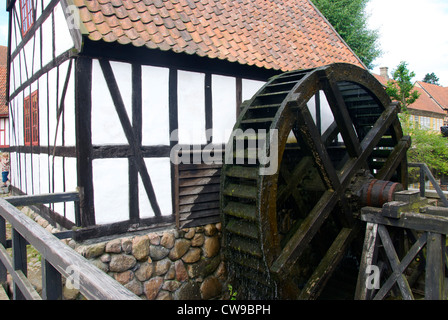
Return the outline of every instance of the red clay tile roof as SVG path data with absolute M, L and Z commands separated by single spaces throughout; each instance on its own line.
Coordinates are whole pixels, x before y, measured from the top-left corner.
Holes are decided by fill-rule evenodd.
M 96 41 L 117 42 L 121 44 L 131 44 L 137 47 L 145 46 L 151 49 L 169 50 L 212 58 L 216 58 L 233 62 L 284 71 L 320 66 L 336 62 L 344 62 L 363 66 L 359 59 L 351 50 L 314 6 L 307 0 L 167 0 L 73 0 L 79 9 L 84 32 L 90 40 Z
M 444 109 L 448 109 L 448 87 L 442 87 L 437 85 L 426 83 L 421 81 L 417 81 L 415 86 L 418 86 L 422 88 L 428 94 Z
M 438 101 L 436 102 L 434 98 L 432 98 L 429 92 L 433 92 L 441 97 L 446 91 L 447 95 L 446 98 L 448 98 L 448 92 L 448 88 L 441 87 L 417 81 L 415 84 L 413 89 L 417 90 L 420 94 L 419 98 L 412 104 L 407 107 L 410 109 L 431 112 L 440 114 L 445 116 L 446 112 L 439 106 Z M 388 79 L 380 75 L 376 74 L 372 74 L 383 86 L 387 86 Z M 422 87 L 424 86 L 426 89 L 430 88 L 426 92 Z M 448 99 L 446 101 L 446 106 L 448 109 Z M 388 80 L 394 81 L 392 78 Z
M 414 89 L 418 91 L 420 94 L 419 98 L 412 104 L 407 107 L 411 109 L 431 112 L 439 114 L 444 115 L 446 114 L 442 108 L 421 88 L 417 86 L 414 86 Z
M 0 117 L 3 116 L 8 115 L 8 109 L 6 95 L 7 72 L 7 47 L 1 46 L 0 47 Z

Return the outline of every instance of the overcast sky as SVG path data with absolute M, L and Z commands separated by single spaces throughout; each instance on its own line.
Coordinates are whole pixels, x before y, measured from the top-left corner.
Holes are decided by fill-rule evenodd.
M 416 73 L 414 80 L 422 80 L 426 73 L 434 72 L 440 79 L 440 84 L 448 87 L 448 0 L 370 0 L 366 10 L 370 16 L 369 21 L 371 28 L 379 29 L 381 34 L 380 44 L 384 53 L 382 57 L 374 61 L 375 67 L 372 72 L 379 73 L 379 67 L 384 66 L 389 67 L 390 74 L 402 60 L 408 62 L 408 68 Z M 7 32 L 8 16 L 5 10 L 6 1 L 2 0 L 0 4 L 0 45 L 7 45 Z
M 372 28 L 379 29 L 381 34 L 381 47 L 385 54 L 373 63 L 377 66 L 372 70 L 379 74 L 379 67 L 389 67 L 389 75 L 402 60 L 408 62 L 408 68 L 416 73 L 414 80 L 422 80 L 427 73 L 434 72 L 440 79 L 439 83 L 444 86 L 448 86 L 448 0 L 370 0 L 366 10 L 370 15 L 369 21 Z

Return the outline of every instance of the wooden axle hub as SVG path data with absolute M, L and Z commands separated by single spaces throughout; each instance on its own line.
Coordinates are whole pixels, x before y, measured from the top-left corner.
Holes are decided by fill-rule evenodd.
M 361 202 L 361 206 L 378 207 L 382 207 L 385 203 L 390 202 L 394 200 L 394 193 L 403 190 L 403 187 L 401 183 L 374 179 L 372 179 L 365 183 L 362 187 L 361 192 L 361 196 L 360 200 Z

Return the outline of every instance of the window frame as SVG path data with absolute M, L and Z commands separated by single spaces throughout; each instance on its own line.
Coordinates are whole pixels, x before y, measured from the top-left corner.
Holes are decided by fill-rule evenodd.
M 36 90 L 24 98 L 24 117 L 23 115 L 24 123 L 24 142 L 25 146 L 39 146 L 39 109 L 38 90 Z
M 30 30 L 33 25 L 35 21 L 33 2 L 32 0 L 19 0 L 20 11 L 21 23 L 21 28 L 22 36 L 25 36 L 29 30 Z

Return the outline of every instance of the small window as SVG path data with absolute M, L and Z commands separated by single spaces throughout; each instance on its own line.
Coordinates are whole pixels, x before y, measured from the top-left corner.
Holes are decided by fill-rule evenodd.
M 34 23 L 34 14 L 32 0 L 20 0 L 21 18 L 21 23 L 22 23 L 21 27 L 22 35 L 25 35 L 29 30 Z
M 29 96 L 24 99 L 24 142 L 26 146 L 34 145 L 33 146 L 39 145 L 39 119 L 38 96 L 38 91 L 36 90 Z

